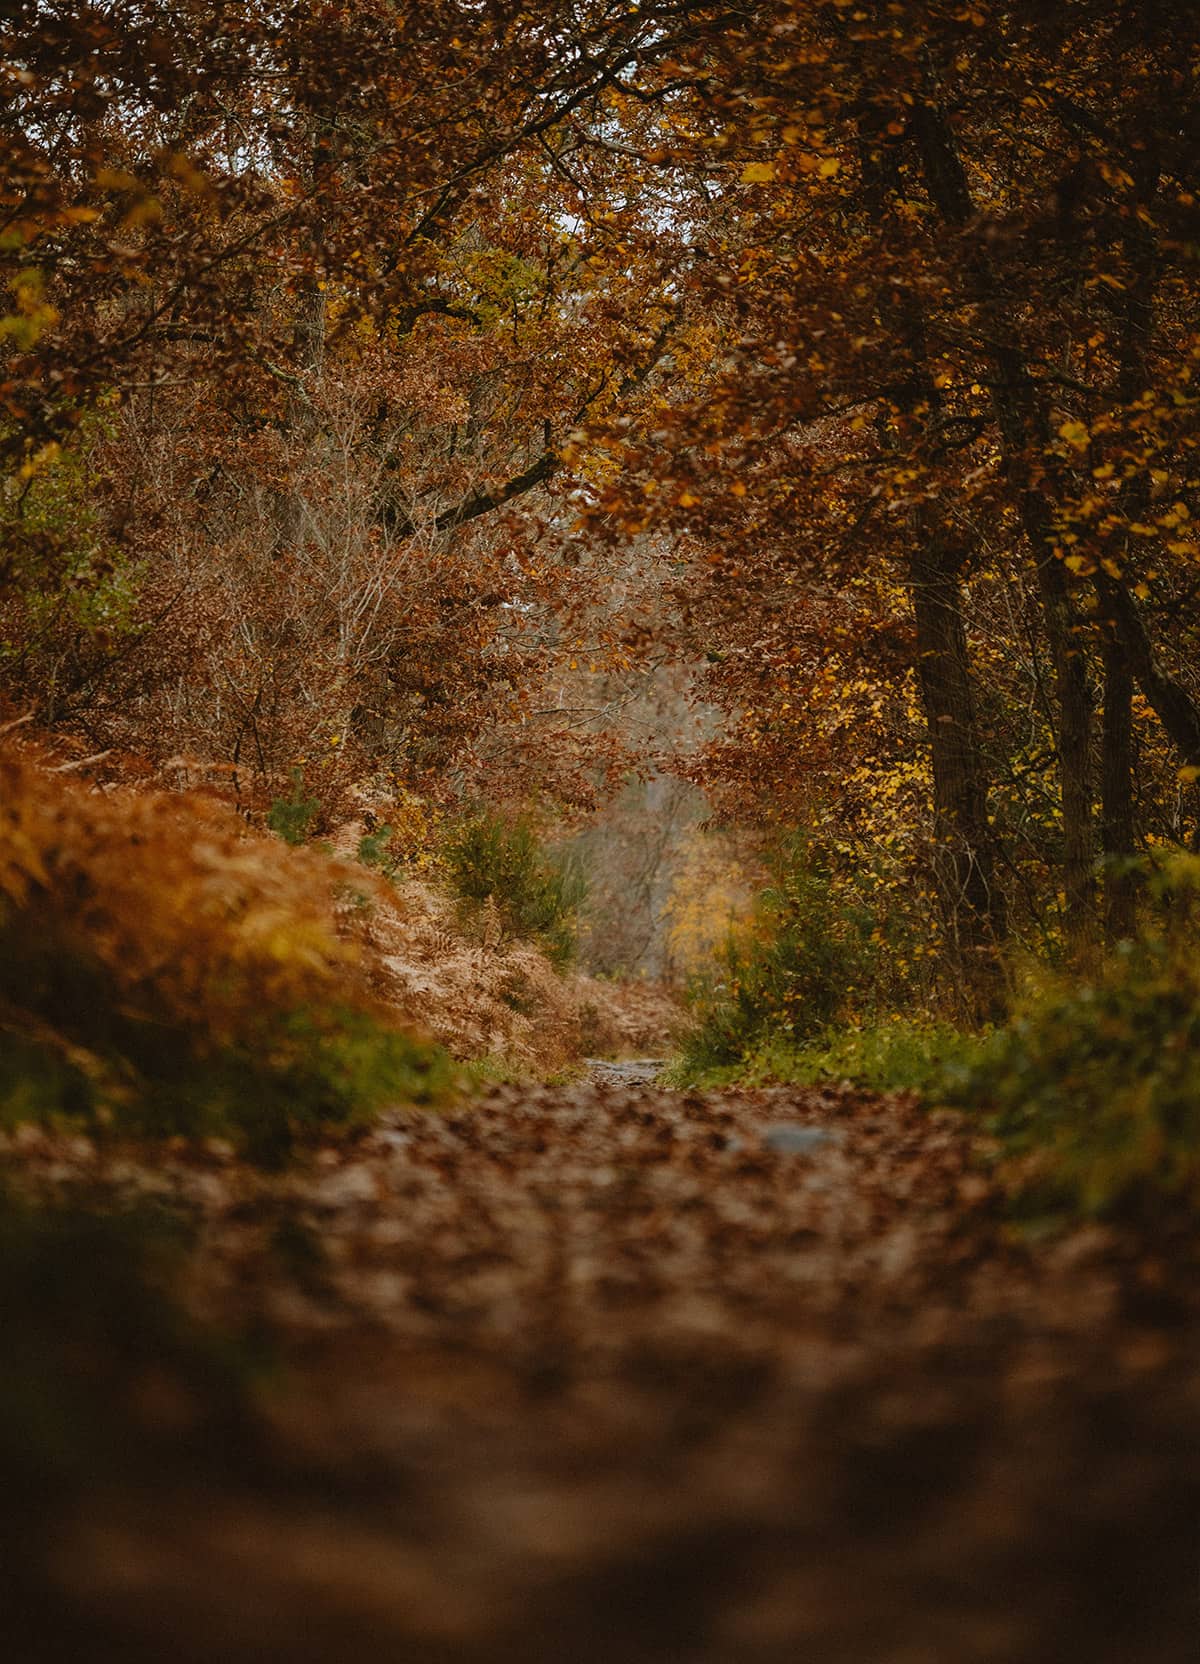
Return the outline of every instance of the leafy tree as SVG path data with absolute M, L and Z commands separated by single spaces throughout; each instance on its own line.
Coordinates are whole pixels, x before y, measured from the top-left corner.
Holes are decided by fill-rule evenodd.
M 1194 295 L 1195 17 L 1189 7 L 916 5 L 857 12 L 828 0 L 758 6 L 708 44 L 712 68 L 671 139 L 671 163 L 690 189 L 692 306 L 721 329 L 709 367 L 637 432 L 613 423 L 596 434 L 610 473 L 597 507 L 630 534 L 671 525 L 697 552 L 711 637 L 724 633 L 713 690 L 740 713 L 746 791 L 781 762 L 823 773 L 829 704 L 845 706 L 846 658 L 872 664 L 877 700 L 892 701 L 905 658 L 915 675 L 932 787 L 928 834 L 946 944 L 987 994 L 991 956 L 1011 925 L 1013 895 L 1027 884 L 994 808 L 997 775 L 1013 775 L 990 685 L 980 686 L 977 595 L 1013 583 L 1037 605 L 1005 633 L 1030 667 L 1058 779 L 1047 861 L 1067 941 L 1085 956 L 1096 933 L 1094 874 L 1099 849 L 1109 858 L 1109 930 L 1129 928 L 1119 872 L 1132 840 L 1131 689 L 1159 718 L 1187 781 L 1195 765 L 1197 704 L 1187 655 L 1175 649 L 1195 628 L 1186 575 L 1192 552 L 1195 333 L 1185 296 Z M 1184 630 L 1155 638 L 1155 608 L 1165 605 Z M 1106 687 L 1103 726 L 1093 732 L 1099 683 Z M 1010 702 L 1025 691 L 1006 675 Z

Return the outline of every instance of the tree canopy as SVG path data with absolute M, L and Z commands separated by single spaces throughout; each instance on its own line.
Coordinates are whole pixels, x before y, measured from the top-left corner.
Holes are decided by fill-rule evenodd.
M 820 825 L 849 851 L 886 851 L 898 893 L 935 898 L 937 953 L 982 981 L 1005 938 L 1058 940 L 1083 957 L 1134 924 L 1133 856 L 1197 837 L 1200 708 L 1195 665 L 1197 22 L 1186 4 L 846 3 L 485 5 L 57 4 L 32 0 L 5 13 L 3 153 L 3 671 L 11 702 L 101 744 L 226 771 L 248 804 L 266 802 L 296 765 L 345 782 L 373 771 L 455 792 L 484 777 L 578 803 L 630 764 L 607 721 L 638 665 L 676 661 L 724 719 L 705 753 L 676 758 L 735 820 Z

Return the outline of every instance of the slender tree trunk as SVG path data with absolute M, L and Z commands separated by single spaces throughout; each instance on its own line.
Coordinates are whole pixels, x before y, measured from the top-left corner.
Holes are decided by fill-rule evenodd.
M 992 320 L 992 337 L 1005 344 L 990 347 L 996 368 L 993 401 L 1024 530 L 1035 562 L 1043 619 L 1054 667 L 1057 711 L 1057 745 L 1063 837 L 1062 871 L 1065 933 L 1074 954 L 1089 958 L 1096 943 L 1095 836 L 1092 770 L 1092 699 L 1080 624 L 1062 565 L 1053 551 L 1053 525 L 1048 503 L 1029 479 L 1027 451 L 1032 442 L 1045 443 L 1045 415 L 1028 373 L 1002 285 L 983 251 L 974 263 L 975 284 Z M 948 228 L 962 229 L 973 215 L 973 204 L 954 134 L 933 94 L 915 104 L 910 117 L 928 195 Z
M 1032 505 L 1026 492 L 1023 522 L 1035 554 L 1043 620 L 1054 666 L 1057 710 L 1057 746 L 1063 833 L 1062 871 L 1065 937 L 1076 955 L 1086 959 L 1097 944 L 1095 868 L 1096 844 L 1094 815 L 1092 750 L 1093 700 L 1082 636 L 1083 626 L 1071 601 L 1066 573 L 1047 540 L 1046 511 L 1039 500 Z
M 1054 525 L 1048 502 L 1027 479 L 1027 448 L 1035 439 L 1045 443 L 1044 420 L 1018 348 L 1014 345 L 996 350 L 997 379 L 993 394 L 1001 434 L 1018 487 L 1020 520 L 1034 559 L 1044 627 L 1054 669 L 1056 701 L 1056 741 L 1062 824 L 1062 876 L 1065 936 L 1074 957 L 1087 960 L 1098 945 L 1095 878 L 1096 841 L 1092 752 L 1093 700 L 1083 636 L 1084 627 L 1071 598 L 1067 575 L 1054 547 Z
M 989 823 L 987 785 L 976 723 L 959 576 L 961 559 L 931 540 L 916 550 L 911 563 L 910 584 L 916 631 L 919 683 L 931 750 L 934 796 L 935 873 L 951 957 L 972 991 L 980 1012 L 996 1007 L 1000 990 L 996 950 L 1006 935 L 1006 902 L 996 879 L 993 832 Z
M 973 1017 L 998 1015 L 1002 1005 L 1001 969 L 997 951 L 1006 936 L 1006 900 L 997 882 L 993 832 L 989 823 L 987 777 L 976 722 L 961 586 L 963 555 L 926 511 L 916 513 L 909 585 L 915 623 L 918 678 L 930 747 L 933 780 L 934 870 L 949 960 Z M 892 396 L 911 416 L 923 422 L 927 438 L 938 429 L 944 401 L 929 367 L 924 308 L 919 292 L 889 289 L 880 296 L 881 312 L 892 317 L 897 334 L 905 344 L 907 361 Z M 859 114 L 860 153 L 869 212 L 884 227 L 904 188 L 897 167 L 897 152 L 886 131 L 880 111 L 867 104 Z
M 1132 699 L 1134 683 L 1127 658 L 1118 640 L 1112 638 L 1105 644 L 1103 732 L 1101 779 L 1102 811 L 1101 819 L 1104 866 L 1104 935 L 1109 946 L 1136 933 L 1136 883 L 1129 864 L 1135 852 Z
M 1161 667 L 1137 602 L 1125 580 L 1098 566 L 1093 578 L 1112 636 L 1106 655 L 1105 852 L 1109 852 L 1107 822 L 1129 830 L 1113 833 L 1115 853 L 1134 852 L 1133 806 L 1121 807 L 1120 792 L 1131 789 L 1131 782 L 1121 785 L 1131 767 L 1132 717 L 1120 719 L 1112 743 L 1112 761 L 1107 737 L 1109 690 L 1112 686 L 1114 718 L 1136 684 L 1158 717 L 1184 766 L 1200 767 L 1200 708 L 1185 687 Z M 1139 221 L 1133 220 L 1124 241 L 1135 276 L 1125 291 L 1118 391 L 1122 404 L 1131 404 L 1145 385 L 1147 356 L 1154 327 L 1154 299 L 1159 267 L 1154 244 Z M 1130 521 L 1143 517 L 1150 499 L 1149 479 L 1143 470 L 1122 493 L 1121 509 Z M 1108 935 L 1127 934 L 1133 923 L 1134 898 L 1130 879 L 1130 897 L 1117 904 L 1115 922 L 1106 906 Z M 1140 179 L 1142 201 L 1149 202 L 1159 177 L 1156 160 L 1146 157 Z M 1111 815 L 1108 796 L 1110 765 L 1113 774 Z
M 1101 777 L 1105 941 L 1110 946 L 1135 934 L 1137 925 L 1137 886 L 1131 865 L 1136 839 L 1133 786 L 1133 695 L 1135 680 L 1131 659 L 1115 619 L 1107 623 L 1104 651 L 1104 708 Z M 1119 345 L 1120 366 L 1117 390 L 1121 403 L 1127 406 L 1136 398 L 1144 382 L 1146 357 L 1153 329 L 1153 300 L 1157 278 L 1156 250 L 1140 222 L 1134 219 L 1124 241 L 1136 279 L 1125 289 L 1123 325 Z M 1142 519 L 1149 501 L 1151 483 L 1144 469 L 1121 488 L 1121 508 L 1128 521 Z M 1141 185 L 1147 197 L 1152 194 L 1158 173 L 1157 164 L 1148 158 Z
M 1123 582 L 1108 575 L 1101 568 L 1093 575 L 1107 616 L 1111 619 L 1117 636 L 1138 686 L 1155 712 L 1175 747 L 1182 763 L 1189 766 L 1200 766 L 1200 709 L 1185 687 L 1162 669 L 1158 661 L 1136 601 Z

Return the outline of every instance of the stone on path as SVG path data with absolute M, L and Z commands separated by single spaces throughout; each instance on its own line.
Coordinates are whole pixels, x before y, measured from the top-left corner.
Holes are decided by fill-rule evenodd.
M 762 1141 L 766 1146 L 780 1154 L 809 1154 L 824 1146 L 838 1141 L 842 1135 L 835 1130 L 789 1122 L 779 1122 L 767 1127 L 762 1134 Z
M 599 1059 L 586 1059 L 586 1065 L 590 1078 L 601 1085 L 642 1087 L 652 1085 L 665 1065 L 666 1059 L 631 1059 L 621 1060 Z

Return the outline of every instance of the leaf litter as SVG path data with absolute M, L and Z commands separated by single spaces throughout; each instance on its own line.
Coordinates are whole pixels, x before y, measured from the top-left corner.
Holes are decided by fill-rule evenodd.
M 380 1659 L 646 1661 L 960 1661 L 1184 1658 L 1194 1637 L 1195 1526 L 1200 1514 L 1199 1380 L 1193 1247 L 1090 1224 L 1066 1235 L 1022 1238 L 964 1120 L 849 1088 L 675 1092 L 605 1070 L 566 1086 L 502 1086 L 440 1114 L 398 1111 L 280 1175 L 251 1170 L 221 1145 L 113 1150 L 28 1130 L 9 1140 L 6 1165 L 26 1189 L 157 1200 L 187 1215 L 197 1233 L 181 1288 L 196 1315 L 269 1338 L 277 1365 L 256 1399 L 255 1457 L 79 1494 L 56 1516 L 50 1549 L 28 1565 L 23 1600 L 42 1615 L 43 1658 L 67 1657 L 87 1634 L 89 1658 L 346 1660 L 368 1646 Z

